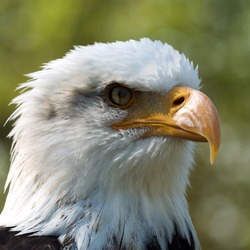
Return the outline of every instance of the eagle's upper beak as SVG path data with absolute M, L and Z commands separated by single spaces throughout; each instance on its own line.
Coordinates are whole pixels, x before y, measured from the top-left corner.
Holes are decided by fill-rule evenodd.
M 126 119 L 112 126 L 115 129 L 124 129 L 146 127 L 150 129 L 143 135 L 144 138 L 154 136 L 172 136 L 194 141 L 208 141 L 210 146 L 210 160 L 212 165 L 214 163 L 217 155 L 220 143 L 220 123 L 217 110 L 211 100 L 206 95 L 199 91 L 186 87 L 179 86 L 173 88 L 166 97 L 160 94 L 142 93 L 137 95 L 133 104 L 128 110 L 128 115 Z

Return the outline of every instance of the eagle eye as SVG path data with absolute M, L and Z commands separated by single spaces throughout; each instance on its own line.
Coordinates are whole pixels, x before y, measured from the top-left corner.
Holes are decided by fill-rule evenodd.
M 107 99 L 111 105 L 117 107 L 121 108 L 125 108 L 129 107 L 133 102 L 134 100 L 134 92 L 129 88 L 125 86 L 121 85 L 117 83 L 113 83 L 107 87 L 106 94 Z

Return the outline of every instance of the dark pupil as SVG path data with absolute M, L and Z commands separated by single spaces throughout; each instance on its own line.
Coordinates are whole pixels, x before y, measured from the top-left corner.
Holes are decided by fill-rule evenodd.
M 112 91 L 112 99 L 114 103 L 120 105 L 124 105 L 128 104 L 129 100 L 130 102 L 131 95 L 130 91 L 126 88 L 119 87 L 115 87 Z

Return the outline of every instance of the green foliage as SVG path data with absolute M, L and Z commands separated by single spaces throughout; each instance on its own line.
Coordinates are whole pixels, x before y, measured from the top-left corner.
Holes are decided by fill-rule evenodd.
M 250 137 L 248 133 L 250 118 L 250 100 L 249 96 L 250 90 L 249 80 L 250 76 L 249 64 L 250 46 L 250 1 L 240 0 L 236 1 L 218 0 L 189 1 L 183 0 L 140 0 L 136 1 L 112 0 L 101 1 L 93 0 L 55 0 L 51 1 L 35 0 L 17 0 L 13 1 L 1 0 L 0 5 L 0 97 L 0 125 L 4 123 L 14 108 L 7 105 L 16 94 L 14 90 L 18 84 L 27 80 L 23 74 L 38 70 L 41 64 L 62 56 L 75 45 L 84 45 L 96 42 L 108 42 L 119 40 L 137 39 L 141 37 L 148 37 L 170 43 L 189 57 L 194 63 L 199 65 L 200 76 L 203 80 L 203 91 L 207 93 L 217 106 L 221 117 L 222 127 L 222 144 L 216 167 L 211 168 L 206 166 L 209 162 L 207 145 L 200 147 L 197 165 L 205 165 L 196 168 L 191 180 L 193 189 L 189 191 L 192 216 L 204 249 L 225 249 L 230 250 L 250 248 L 250 220 L 248 194 L 250 189 L 249 178 L 250 174 L 249 161 Z M 0 188 L 3 189 L 3 184 L 7 174 L 10 142 L 5 139 L 12 126 L 9 122 L 5 127 L 0 126 Z

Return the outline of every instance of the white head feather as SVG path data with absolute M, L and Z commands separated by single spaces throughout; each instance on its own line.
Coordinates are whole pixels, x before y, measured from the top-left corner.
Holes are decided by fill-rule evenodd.
M 139 250 L 149 230 L 151 230 L 162 240 L 161 247 L 165 246 L 163 239 L 167 235 L 170 241 L 175 225 L 182 235 L 189 238 L 189 230 L 196 237 L 189 215 L 185 195 L 189 172 L 193 163 L 193 143 L 185 140 L 167 137 L 155 137 L 139 140 L 143 129 L 133 129 L 126 131 L 113 130 L 110 125 L 125 118 L 127 112 L 110 106 L 103 100 L 102 91 L 112 81 L 122 82 L 134 89 L 166 93 L 178 83 L 197 89 L 200 82 L 197 71 L 186 57 L 168 45 L 157 41 L 153 42 L 147 38 L 136 41 L 118 42 L 107 44 L 98 43 L 91 46 L 77 47 L 63 58 L 46 64 L 43 70 L 29 75 L 33 79 L 20 87 L 29 89 L 13 100 L 19 106 L 11 118 L 16 120 L 15 125 L 10 135 L 14 140 L 11 166 L 6 185 L 10 187 L 6 203 L 0 218 L 0 225 L 12 227 L 22 233 L 34 233 L 38 235 L 56 235 L 63 241 L 71 238 L 79 249 L 85 249 L 88 244 L 91 249 L 100 249 L 107 242 L 107 238 L 115 234 L 123 237 L 124 242 L 130 244 L 134 236 L 135 245 Z M 199 246 L 198 241 L 195 237 L 197 249 Z

